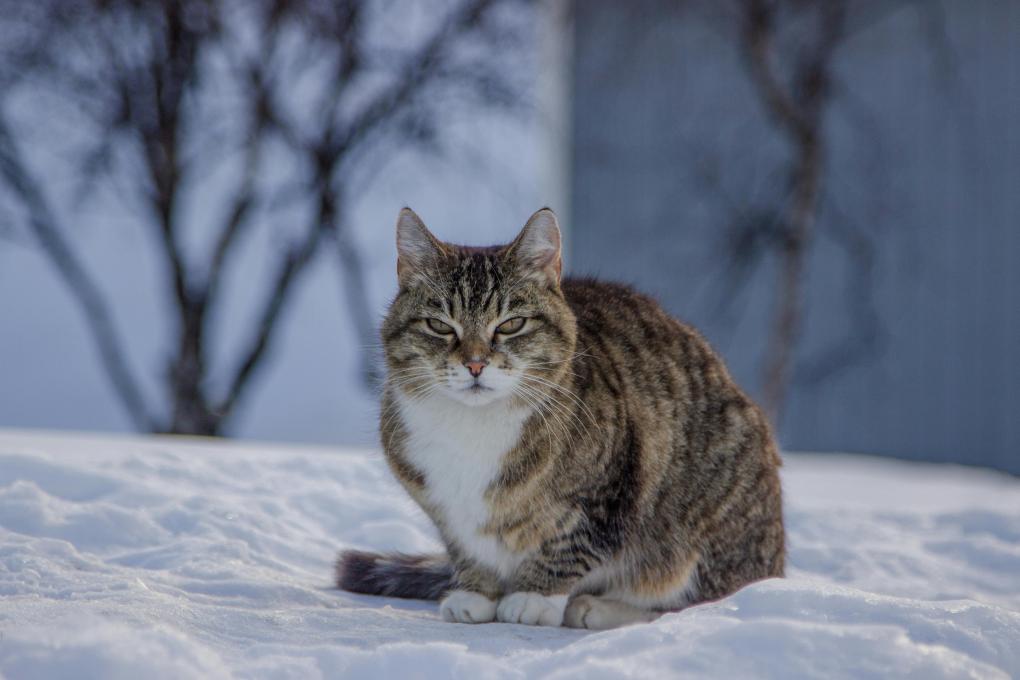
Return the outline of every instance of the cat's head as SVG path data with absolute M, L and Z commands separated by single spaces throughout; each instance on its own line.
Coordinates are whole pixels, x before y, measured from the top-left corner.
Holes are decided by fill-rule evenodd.
M 561 260 L 560 233 L 554 213 L 546 208 L 535 213 L 515 239 L 507 245 L 478 248 L 454 245 L 437 240 L 412 210 L 404 208 L 397 221 L 397 240 L 399 291 L 389 309 L 382 331 L 390 388 L 400 390 L 411 399 L 448 398 L 472 407 L 504 400 L 524 406 L 536 404 L 555 393 L 554 385 L 568 372 L 576 341 L 576 321 L 560 290 Z

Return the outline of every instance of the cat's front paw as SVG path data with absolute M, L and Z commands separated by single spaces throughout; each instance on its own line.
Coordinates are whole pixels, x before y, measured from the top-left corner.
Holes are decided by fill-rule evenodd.
M 640 622 L 649 622 L 654 620 L 658 617 L 659 613 L 638 608 L 622 602 L 600 598 L 589 594 L 584 594 L 573 597 L 567 606 L 564 615 L 564 625 L 568 627 L 595 630 L 604 630 Z
M 478 593 L 462 590 L 456 590 L 449 593 L 440 603 L 440 612 L 443 619 L 448 622 L 471 623 L 487 623 L 493 621 L 496 615 L 496 602 Z
M 563 616 L 567 595 L 546 596 L 536 592 L 515 592 L 501 599 L 496 610 L 496 617 L 498 621 L 508 623 L 519 623 L 529 625 L 560 626 L 563 621 Z

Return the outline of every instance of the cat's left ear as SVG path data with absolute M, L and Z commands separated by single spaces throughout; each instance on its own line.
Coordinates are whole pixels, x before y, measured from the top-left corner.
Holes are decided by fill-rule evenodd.
M 510 245 L 507 254 L 514 259 L 520 267 L 531 272 L 545 280 L 548 285 L 559 285 L 562 271 L 561 244 L 561 234 L 555 214 L 550 208 L 543 208 L 532 215 L 520 233 Z

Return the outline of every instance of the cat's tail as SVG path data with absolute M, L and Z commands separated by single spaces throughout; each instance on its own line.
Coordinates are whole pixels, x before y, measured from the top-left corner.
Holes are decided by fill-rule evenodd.
M 449 559 L 445 554 L 423 555 L 410 555 L 399 553 L 382 554 L 352 550 L 341 552 L 336 564 L 336 582 L 340 589 L 358 593 L 412 599 L 439 600 L 443 594 L 453 588 L 453 570 Z

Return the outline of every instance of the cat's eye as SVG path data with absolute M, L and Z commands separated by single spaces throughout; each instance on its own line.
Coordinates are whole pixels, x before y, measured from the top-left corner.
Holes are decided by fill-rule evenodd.
M 453 327 L 437 319 L 431 318 L 427 318 L 425 321 L 430 330 L 438 334 L 445 335 L 449 335 L 454 333 Z
M 496 332 L 503 335 L 509 335 L 519 332 L 524 326 L 526 321 L 526 317 L 515 317 L 501 323 L 496 329 Z

